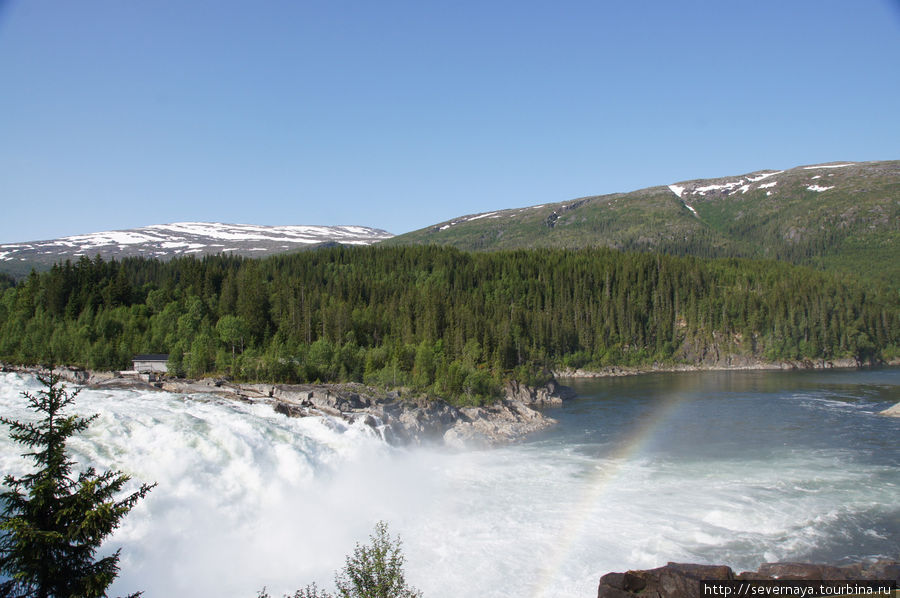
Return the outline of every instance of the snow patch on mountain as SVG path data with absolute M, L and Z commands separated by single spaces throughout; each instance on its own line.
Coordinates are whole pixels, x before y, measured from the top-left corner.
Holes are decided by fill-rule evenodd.
M 140 230 L 148 230 L 163 236 L 172 237 L 192 236 L 218 240 L 241 241 L 257 240 L 291 242 L 308 244 L 321 243 L 324 239 L 331 241 L 345 240 L 352 243 L 367 243 L 391 236 L 383 231 L 355 226 L 321 226 L 299 225 L 275 226 L 190 222 L 182 222 L 163 225 L 153 225 Z
M 0 260 L 40 258 L 44 262 L 97 254 L 105 258 L 148 255 L 166 258 L 186 254 L 210 254 L 224 252 L 280 253 L 291 249 L 329 243 L 356 245 L 368 245 L 394 236 L 383 230 L 359 226 L 328 226 L 294 225 L 274 226 L 204 222 L 177 222 L 177 223 L 153 225 L 136 229 L 98 232 L 44 241 L 0 245 Z M 228 248 L 221 241 L 227 241 Z
M 730 180 L 726 179 L 698 180 L 668 185 L 668 189 L 672 191 L 682 202 L 692 197 L 720 197 L 724 195 L 732 196 L 738 193 L 743 194 L 756 190 L 766 190 L 766 196 L 772 196 L 771 188 L 775 187 L 779 181 L 772 178 L 787 173 L 784 180 L 784 184 L 788 185 L 784 192 L 790 192 L 790 183 L 796 180 L 797 175 L 805 171 L 820 169 L 837 169 L 855 165 L 855 163 L 838 163 L 834 164 L 823 164 L 799 167 L 788 171 L 782 170 L 771 170 L 761 171 Z M 808 190 L 822 192 L 833 188 L 833 186 L 827 187 L 806 183 Z M 835 173 L 824 173 L 812 175 L 811 180 L 819 179 L 826 175 L 832 177 Z
M 737 181 L 720 184 L 714 184 L 695 188 L 691 193 L 703 195 L 710 191 L 725 190 L 729 191 L 744 184 L 744 178 Z
M 485 213 L 468 218 L 467 221 L 472 221 L 487 217 L 493 216 L 497 214 L 497 212 L 488 212 L 490 213 Z
M 823 168 L 828 169 L 837 168 L 841 168 L 854 165 L 854 163 L 845 163 L 841 164 L 830 164 L 818 165 L 803 167 L 804 170 L 820 169 Z
M 753 182 L 757 182 L 765 179 L 766 178 L 785 172 L 782 170 L 779 171 L 774 171 L 761 174 L 755 177 L 748 177 L 748 181 Z
M 498 218 L 522 211 L 524 209 L 532 209 L 535 207 L 542 207 L 540 206 L 532 206 L 534 207 L 511 210 L 503 210 L 465 216 L 456 220 L 451 221 L 437 227 L 436 230 L 441 231 L 446 230 L 460 223 L 469 222 L 485 218 L 495 219 Z

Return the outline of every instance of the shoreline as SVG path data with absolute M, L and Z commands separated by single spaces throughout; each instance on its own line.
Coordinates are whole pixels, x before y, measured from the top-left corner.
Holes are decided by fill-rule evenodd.
M 337 417 L 351 423 L 360 420 L 380 432 L 386 441 L 393 444 L 418 444 L 436 442 L 459 448 L 467 446 L 494 446 L 516 442 L 533 433 L 555 425 L 556 420 L 545 414 L 543 408 L 557 406 L 576 395 L 569 387 L 560 384 L 557 380 L 609 378 L 664 373 L 719 371 L 756 371 L 849 370 L 900 366 L 900 358 L 873 364 L 864 364 L 852 358 L 825 360 L 786 360 L 774 362 L 731 356 L 723 363 L 634 366 L 607 366 L 598 370 L 572 369 L 550 371 L 554 378 L 543 387 L 531 388 L 513 381 L 506 384 L 503 397 L 489 405 L 476 407 L 457 407 L 440 398 L 431 398 L 419 395 L 403 396 L 400 389 L 384 390 L 357 383 L 303 384 L 259 383 L 235 383 L 223 378 L 185 379 L 117 371 L 96 371 L 60 365 L 52 370 L 65 381 L 92 388 L 141 389 L 186 394 L 210 394 L 233 400 L 267 402 L 278 412 L 291 417 L 324 416 Z M 32 374 L 46 372 L 47 368 L 0 363 L 0 370 Z M 900 402 L 879 413 L 888 417 L 900 417 Z
M 781 371 L 856 370 L 900 367 L 900 358 L 873 364 L 863 364 L 852 358 L 845 358 L 826 361 L 822 360 L 815 361 L 807 360 L 770 362 L 759 361 L 737 364 L 692 365 L 688 364 L 668 366 L 655 365 L 650 367 L 609 366 L 598 370 L 571 369 L 551 372 L 557 380 L 593 379 L 636 376 L 660 373 L 675 373 L 717 371 L 767 371 L 772 372 Z M 878 413 L 883 416 L 900 418 L 900 402 Z
M 632 376 L 659 373 L 698 372 L 707 371 L 790 371 L 813 370 L 853 370 L 900 366 L 900 358 L 876 363 L 862 363 L 853 358 L 843 358 L 827 360 L 797 360 L 765 361 L 748 358 L 733 358 L 724 363 L 704 364 L 680 364 L 668 365 L 656 364 L 648 366 L 605 366 L 597 370 L 580 368 L 551 371 L 556 379 L 584 379 Z
M 33 375 L 50 371 L 65 381 L 85 388 L 156 391 L 187 395 L 206 394 L 232 400 L 267 403 L 277 412 L 289 417 L 335 417 L 350 423 L 361 422 L 375 430 L 387 443 L 398 445 L 438 443 L 455 448 L 494 446 L 518 442 L 530 434 L 557 424 L 556 420 L 542 413 L 539 408 L 556 404 L 575 395 L 571 390 L 552 381 L 541 387 L 533 388 L 513 382 L 504 387 L 505 396 L 489 405 L 457 407 L 442 399 L 402 393 L 400 389 L 384 390 L 358 383 L 311 384 L 235 383 L 222 378 L 182 379 L 134 372 L 96 371 L 60 366 L 49 368 L 0 363 L 0 371 Z

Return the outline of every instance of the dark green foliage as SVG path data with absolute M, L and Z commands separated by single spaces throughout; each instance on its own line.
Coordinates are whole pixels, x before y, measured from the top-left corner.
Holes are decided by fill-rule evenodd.
M 342 572 L 336 576 L 336 584 L 339 598 L 420 598 L 422 593 L 406 584 L 403 568 L 404 559 L 399 538 L 391 539 L 388 533 L 387 526 L 384 522 L 379 522 L 370 538 L 370 545 L 357 544 L 352 555 L 348 556 Z
M 0 292 L 1 292 L 8 288 L 15 286 L 15 278 L 8 273 L 0 272 Z
M 739 259 L 710 260 L 598 249 L 466 253 L 446 247 L 339 247 L 257 260 L 230 257 L 184 258 L 165 263 L 136 259 L 108 263 L 84 259 L 32 277 L 0 296 L 0 359 L 22 363 L 60 362 L 106 369 L 126 369 L 134 353 L 170 353 L 170 371 L 191 376 L 228 373 L 237 379 L 295 383 L 355 381 L 402 388 L 471 405 L 494 399 L 507 379 L 540 383 L 549 368 L 694 363 L 733 353 L 777 360 L 853 357 L 866 362 L 896 355 L 900 342 L 900 295 L 881 285 L 777 262 Z
M 92 467 L 73 477 L 73 462 L 67 457 L 66 444 L 69 437 L 85 430 L 96 417 L 85 418 L 63 415 L 62 410 L 72 403 L 78 392 L 68 394 L 55 374 L 37 377 L 46 388 L 35 395 L 24 393 L 32 409 L 42 417 L 37 422 L 21 422 L 0 416 L 0 422 L 9 427 L 11 438 L 31 449 L 25 456 L 33 459 L 35 471 L 19 479 L 8 474 L 3 482 L 8 489 L 1 494 L 4 508 L 0 523 L 0 573 L 11 578 L 0 585 L 0 593 L 4 596 L 71 597 L 98 597 L 106 595 L 106 588 L 112 583 L 118 572 L 119 551 L 96 561 L 95 555 L 104 539 L 118 526 L 121 520 L 153 487 L 145 484 L 137 491 L 121 499 L 115 499 L 130 478 L 116 471 L 97 473 Z

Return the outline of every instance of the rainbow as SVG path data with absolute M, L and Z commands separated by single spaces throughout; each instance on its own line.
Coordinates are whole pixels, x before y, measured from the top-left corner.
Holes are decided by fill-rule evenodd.
M 531 596 L 535 598 L 547 598 L 552 595 L 551 590 L 555 573 L 567 559 L 574 547 L 585 532 L 583 524 L 602 501 L 605 491 L 611 487 L 625 465 L 640 455 L 644 448 L 651 442 L 658 432 L 684 402 L 680 395 L 673 395 L 664 405 L 660 406 L 648 417 L 638 424 L 628 438 L 617 447 L 607 458 L 608 464 L 602 467 L 598 467 L 585 486 L 582 494 L 557 536 L 551 558 L 541 572 Z

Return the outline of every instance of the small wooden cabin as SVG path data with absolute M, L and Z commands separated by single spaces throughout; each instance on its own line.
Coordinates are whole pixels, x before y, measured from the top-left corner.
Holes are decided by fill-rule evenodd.
M 142 354 L 140 355 L 135 355 L 132 360 L 133 370 L 141 373 L 154 372 L 167 373 L 167 368 L 168 354 Z

